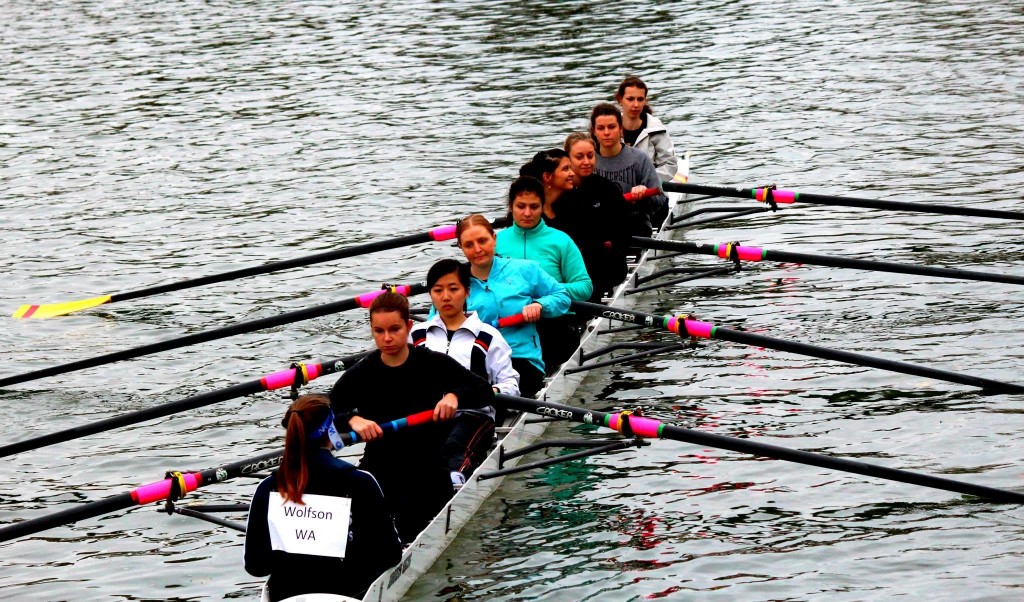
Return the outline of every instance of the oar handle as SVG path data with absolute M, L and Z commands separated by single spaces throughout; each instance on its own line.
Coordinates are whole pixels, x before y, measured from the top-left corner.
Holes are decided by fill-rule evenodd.
M 393 433 L 403 429 L 428 423 L 433 421 L 434 409 L 430 409 L 398 419 L 378 424 L 384 433 Z M 346 435 L 350 438 L 352 443 L 357 443 L 361 441 L 359 435 L 355 431 L 351 431 L 343 435 L 343 442 Z
M 652 188 L 647 188 L 643 193 L 624 193 L 623 197 L 627 201 L 631 203 L 641 199 L 661 194 L 662 192 L 660 188 L 654 187 Z
M 488 323 L 495 328 L 504 328 L 521 325 L 521 324 L 525 323 L 525 316 L 521 313 L 508 316 L 502 317 Z

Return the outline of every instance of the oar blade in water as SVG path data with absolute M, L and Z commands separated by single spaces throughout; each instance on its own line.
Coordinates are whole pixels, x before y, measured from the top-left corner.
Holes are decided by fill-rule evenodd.
M 106 295 L 88 299 L 66 302 L 50 304 L 34 305 L 27 304 L 19 307 L 12 316 L 17 319 L 42 319 L 61 316 L 98 306 L 110 302 L 112 298 L 110 295 Z

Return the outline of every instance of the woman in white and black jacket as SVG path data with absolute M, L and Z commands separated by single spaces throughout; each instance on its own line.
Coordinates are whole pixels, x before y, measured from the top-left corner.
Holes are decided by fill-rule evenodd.
M 615 95 L 616 100 L 622 109 L 623 123 L 623 140 L 626 144 L 644 152 L 652 161 L 661 181 L 671 181 L 678 171 L 678 161 L 675 155 L 672 141 L 664 124 L 655 116 L 647 101 L 648 91 L 647 85 L 638 77 L 631 76 L 624 79 L 620 84 Z
M 435 312 L 431 319 L 414 327 L 410 333 L 410 340 L 414 345 L 445 353 L 488 382 L 496 393 L 519 396 L 519 375 L 512 366 L 510 347 L 496 327 L 482 322 L 475 312 L 465 312 L 470 282 L 470 269 L 468 264 L 451 259 L 444 259 L 434 264 L 427 273 L 427 284 Z M 451 431 L 444 449 L 454 485 L 459 486 L 476 469 L 486 456 L 493 438 L 495 422 L 495 411 L 493 407 L 477 409 L 465 409 L 457 411 Z

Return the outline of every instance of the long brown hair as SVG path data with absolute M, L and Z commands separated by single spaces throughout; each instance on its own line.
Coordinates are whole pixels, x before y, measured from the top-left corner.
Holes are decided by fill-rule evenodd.
M 318 449 L 323 445 L 326 435 L 320 437 L 316 440 L 310 440 L 307 436 L 319 428 L 327 418 L 331 410 L 329 397 L 322 395 L 310 394 L 301 396 L 292 403 L 282 420 L 282 426 L 286 428 L 285 447 L 282 462 L 277 472 L 278 491 L 286 501 L 302 504 L 302 496 L 309 481 L 308 456 L 311 451 Z
M 648 87 L 639 77 L 633 76 L 629 76 L 620 83 L 615 96 L 616 100 L 621 104 L 623 98 L 627 87 L 634 87 L 644 90 L 645 96 L 649 95 Z M 650 106 L 649 102 L 645 102 L 642 113 L 654 114 L 653 110 Z

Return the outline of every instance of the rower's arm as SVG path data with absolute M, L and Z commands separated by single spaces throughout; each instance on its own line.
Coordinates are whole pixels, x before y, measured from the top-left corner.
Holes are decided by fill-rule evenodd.
M 445 394 L 451 393 L 457 397 L 459 409 L 475 409 L 485 407 L 493 403 L 493 392 L 489 384 L 482 378 L 464 367 L 451 357 L 443 354 L 433 354 L 433 358 L 436 363 L 436 374 L 439 382 L 444 383 Z
M 529 274 L 532 280 L 532 293 L 534 301 L 542 306 L 541 316 L 545 318 L 554 318 L 565 314 L 570 307 L 571 299 L 566 289 L 546 272 L 537 263 L 532 263 Z M 524 274 L 528 273 L 524 269 Z

